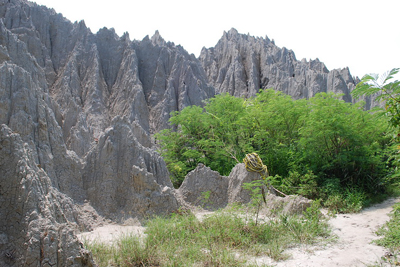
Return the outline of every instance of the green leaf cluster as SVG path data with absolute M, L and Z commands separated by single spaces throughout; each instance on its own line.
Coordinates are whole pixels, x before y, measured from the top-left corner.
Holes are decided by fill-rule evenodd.
M 391 81 L 398 72 L 399 74 L 400 68 L 395 68 L 391 70 L 380 76 L 376 74 L 369 74 L 364 76 L 361 81 L 352 92 L 352 95 L 357 98 L 364 96 L 374 96 L 376 101 L 382 101 L 385 103 L 385 107 L 386 115 L 389 117 L 391 125 L 399 129 L 400 125 L 400 80 Z
M 225 94 L 218 95 L 206 102 L 204 107 L 192 106 L 175 113 L 170 120 L 175 130 L 166 129 L 156 135 L 162 156 L 166 161 L 175 186 L 179 186 L 187 172 L 194 169 L 200 162 L 224 175 L 228 175 L 233 167 L 248 153 L 256 152 L 267 166 L 275 187 L 313 197 L 322 196 L 327 192 L 326 188 L 340 191 L 341 188 L 354 187 L 372 194 L 383 189 L 383 178 L 387 171 L 386 165 L 387 155 L 385 151 L 390 141 L 388 123 L 387 119 L 378 112 L 370 113 L 363 110 L 362 103 L 356 104 L 347 103 L 340 99 L 340 95 L 321 93 L 312 98 L 296 100 L 281 92 L 269 89 L 260 91 L 254 98 L 247 99 L 235 97 Z

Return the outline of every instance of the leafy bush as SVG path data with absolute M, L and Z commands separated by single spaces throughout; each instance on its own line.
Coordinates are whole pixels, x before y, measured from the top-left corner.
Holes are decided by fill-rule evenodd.
M 284 192 L 287 194 L 298 194 L 308 198 L 316 198 L 318 195 L 318 191 L 317 176 L 313 174 L 312 170 L 308 170 L 306 174 L 302 175 L 296 171 L 290 171 L 288 176 L 284 178 L 278 175 L 271 177 L 271 182 L 273 186 L 279 188 L 279 190 Z
M 324 180 L 340 178 L 341 187 L 362 187 L 364 191 L 371 192 L 378 189 L 382 182 L 381 178 L 385 173 L 385 167 L 383 153 L 383 148 L 380 143 L 388 143 L 389 139 L 385 136 L 385 132 L 388 128 L 387 121 L 362 110 L 361 104 L 357 104 L 353 105 L 340 100 L 338 96 L 331 94 L 321 93 L 310 99 L 309 104 L 309 111 L 306 122 L 300 131 L 299 146 L 299 152 L 296 164 L 302 166 L 306 166 Z
M 362 96 L 369 96 L 377 101 L 380 101 L 384 103 L 385 108 L 383 112 L 388 119 L 393 131 L 392 140 L 392 144 L 387 152 L 388 158 L 388 167 L 391 168 L 388 176 L 386 182 L 394 187 L 394 191 L 398 191 L 400 188 L 400 153 L 399 155 L 400 147 L 400 80 L 391 81 L 398 72 L 399 74 L 400 68 L 394 68 L 380 76 L 376 74 L 368 74 L 363 77 L 361 81 L 352 92 L 353 98 L 358 98 Z
M 268 167 L 273 185 L 284 192 L 303 195 L 312 198 L 327 198 L 325 186 L 336 185 L 339 192 L 345 192 L 346 188 L 355 188 L 367 194 L 374 195 L 383 193 L 385 189 L 385 177 L 392 163 L 388 164 L 389 157 L 388 150 L 391 138 L 387 119 L 378 112 L 370 113 L 362 110 L 362 103 L 356 104 L 347 103 L 340 99 L 340 95 L 321 93 L 312 98 L 296 100 L 280 92 L 269 89 L 260 91 L 256 97 L 249 99 L 237 98 L 226 94 L 218 95 L 206 102 L 204 108 L 192 106 L 175 113 L 170 120 L 176 131 L 165 130 L 156 135 L 160 147 L 160 151 L 166 161 L 175 186 L 179 186 L 188 172 L 196 167 L 198 163 L 202 163 L 224 175 L 228 175 L 233 167 L 248 153 L 256 152 Z M 342 199 L 351 199 L 345 194 L 340 194 Z M 334 196 L 329 200 L 334 203 Z

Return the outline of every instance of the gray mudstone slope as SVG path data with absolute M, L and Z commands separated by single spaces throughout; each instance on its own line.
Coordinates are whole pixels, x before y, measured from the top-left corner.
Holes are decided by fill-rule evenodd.
M 308 97 L 319 91 L 343 92 L 345 100 L 352 101 L 348 95 L 356 80 L 350 77 L 349 69 L 329 71 L 319 61 L 297 62 L 292 51 L 278 48 L 270 40 L 238 34 L 235 30 L 225 33 L 215 48 L 204 49 L 199 59 L 187 53 L 182 47 L 165 41 L 157 31 L 151 38 L 147 36 L 141 41 L 131 41 L 127 33 L 120 37 L 111 29 L 104 28 L 94 35 L 83 21 L 72 23 L 54 10 L 23 0 L 0 0 L 0 107 L 1 143 L 0 196 L 2 221 L 0 232 L 1 266 L 69 266 L 91 266 L 90 255 L 82 250 L 72 230 L 89 230 L 105 218 L 121 222 L 133 217 L 143 218 L 156 214 L 170 213 L 182 204 L 171 183 L 165 162 L 155 150 L 152 134 L 169 127 L 170 112 L 181 110 L 188 105 L 202 105 L 203 101 L 218 93 L 227 92 L 237 96 L 253 96 L 259 88 L 274 87 L 296 97 Z M 221 195 L 221 203 L 228 203 L 230 199 Z

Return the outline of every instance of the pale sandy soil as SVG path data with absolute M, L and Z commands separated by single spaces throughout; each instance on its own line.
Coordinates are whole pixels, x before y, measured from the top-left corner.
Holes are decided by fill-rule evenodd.
M 258 257 L 253 260 L 259 266 L 294 267 L 298 266 L 305 267 L 336 266 L 366 266 L 377 263 L 382 263 L 381 258 L 388 251 L 384 248 L 370 243 L 378 237 L 373 233 L 389 219 L 388 215 L 392 209 L 393 204 L 400 201 L 399 197 L 396 199 L 390 199 L 382 203 L 366 209 L 359 213 L 355 214 L 341 214 L 329 220 L 333 230 L 333 234 L 337 236 L 337 241 L 329 243 L 323 246 L 303 246 L 290 249 L 285 252 L 291 255 L 289 259 L 284 261 L 276 262 L 268 257 Z M 111 224 L 99 227 L 93 231 L 79 234 L 80 239 L 94 240 L 111 243 L 122 235 L 133 234 L 143 236 L 145 228 L 137 222 L 132 225 L 126 226 Z M 209 214 L 209 212 L 202 212 L 198 214 L 200 218 Z
M 370 243 L 378 237 L 373 233 L 389 219 L 389 214 L 392 209 L 393 204 L 400 201 L 400 199 L 390 199 L 382 203 L 366 209 L 359 213 L 355 214 L 341 214 L 329 220 L 334 233 L 337 237 L 337 242 L 329 244 L 323 247 L 318 247 L 306 246 L 294 248 L 287 251 L 291 256 L 289 260 L 278 262 L 273 262 L 270 258 L 262 257 L 255 259 L 259 266 L 270 265 L 280 267 L 295 267 L 299 266 L 304 267 L 337 266 L 366 266 L 377 263 L 381 263 L 381 258 L 388 251 L 382 247 Z
M 144 232 L 145 228 L 141 226 L 131 226 L 112 224 L 101 226 L 97 228 L 90 232 L 85 232 L 78 235 L 78 238 L 82 241 L 92 241 L 112 244 L 116 240 L 122 236 L 131 234 L 139 236 L 144 236 Z

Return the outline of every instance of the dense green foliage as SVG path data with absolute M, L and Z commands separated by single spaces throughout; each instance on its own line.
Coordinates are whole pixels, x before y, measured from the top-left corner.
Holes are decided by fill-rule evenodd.
M 311 206 L 305 211 L 303 217 L 298 216 L 278 215 L 270 220 L 265 218 L 256 223 L 252 217 L 247 215 L 246 210 L 236 207 L 230 210 L 220 211 L 199 220 L 190 212 L 182 212 L 174 214 L 169 218 L 157 217 L 148 221 L 146 227 L 145 236 L 140 239 L 135 236 L 125 236 L 112 245 L 108 245 L 98 242 L 84 242 L 86 247 L 91 250 L 98 266 L 253 266 L 250 257 L 266 255 L 276 260 L 286 259 L 289 255 L 284 254 L 284 250 L 297 244 L 322 244 L 327 241 L 330 233 L 328 225 L 325 220 L 321 218 L 317 201 Z
M 380 76 L 375 74 L 365 75 L 361 81 L 352 92 L 353 97 L 370 96 L 375 97 L 375 100 L 384 102 L 385 106 L 385 114 L 389 119 L 389 123 L 394 129 L 394 135 L 392 141 L 392 146 L 390 151 L 388 163 L 393 167 L 391 173 L 388 177 L 389 182 L 398 188 L 400 184 L 400 131 L 400 80 L 391 81 L 395 75 L 399 73 L 400 68 L 395 68 Z
M 233 167 L 244 158 L 245 154 L 255 152 L 259 154 L 269 171 L 273 185 L 289 193 L 297 193 L 313 198 L 320 197 L 325 198 L 329 195 L 338 194 L 343 198 L 354 195 L 354 192 L 361 192 L 361 195 L 381 193 L 384 189 L 384 178 L 387 171 L 386 161 L 388 157 L 386 151 L 390 138 L 387 120 L 380 112 L 370 113 L 363 110 L 363 103 L 355 104 L 344 102 L 338 95 L 321 93 L 310 99 L 293 100 L 290 96 L 271 90 L 261 90 L 256 97 L 249 99 L 238 98 L 226 94 L 218 95 L 207 102 L 204 108 L 192 106 L 174 114 L 170 120 L 177 130 L 163 130 L 156 136 L 172 177 L 175 186 L 179 186 L 186 174 L 201 162 L 224 175 L 228 175 Z

